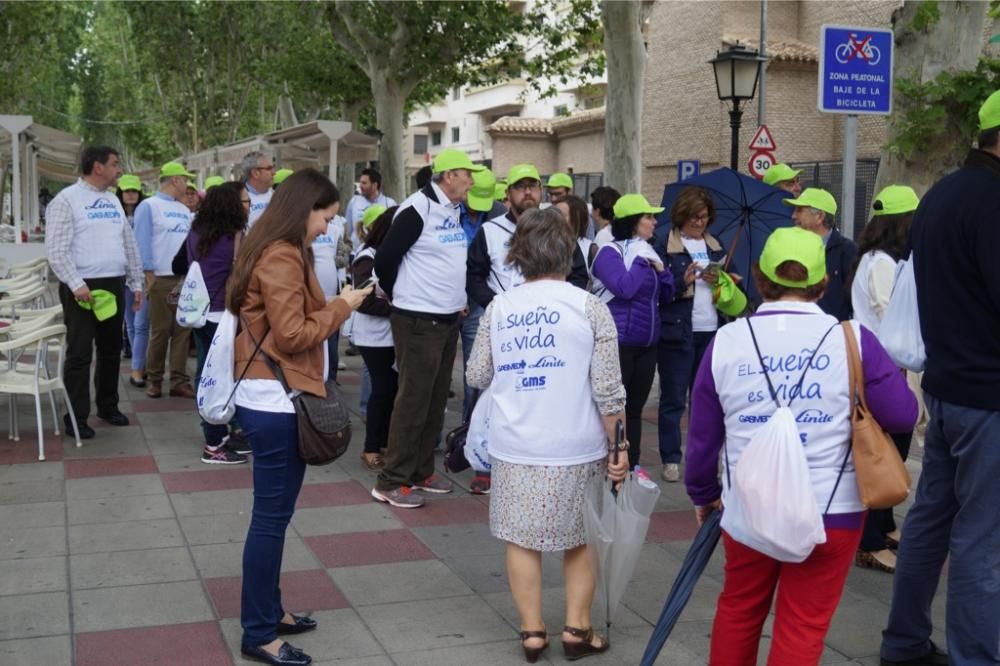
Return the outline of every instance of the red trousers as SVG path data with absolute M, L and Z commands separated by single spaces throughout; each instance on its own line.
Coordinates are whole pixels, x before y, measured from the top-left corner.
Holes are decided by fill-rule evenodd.
M 767 664 L 771 666 L 808 666 L 819 662 L 829 624 L 841 597 L 844 585 L 860 541 L 862 530 L 858 529 L 826 529 L 827 542 L 817 546 L 806 560 L 800 563 L 783 563 L 737 542 L 723 531 L 723 538 L 726 558 L 724 586 L 718 602 L 711 638 L 710 666 L 752 666 L 756 664 L 760 636 L 777 587 L 773 638 Z

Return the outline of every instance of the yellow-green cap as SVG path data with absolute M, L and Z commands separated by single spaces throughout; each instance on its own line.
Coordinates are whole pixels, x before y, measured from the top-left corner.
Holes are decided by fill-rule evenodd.
M 507 194 L 507 184 L 504 180 L 500 180 L 496 183 L 493 197 L 497 201 L 502 201 L 506 198 Z
M 512 166 L 508 172 L 506 179 L 509 188 L 521 180 L 527 179 L 531 179 L 541 183 L 541 178 L 537 168 L 532 164 L 523 163 Z
M 832 194 L 825 190 L 820 188 L 807 188 L 803 190 L 798 198 L 782 200 L 785 204 L 797 207 L 812 207 L 827 213 L 831 215 L 835 215 L 837 210 L 837 204 Z
M 747 299 L 744 293 L 726 271 L 722 270 L 718 274 L 717 283 L 713 289 L 713 298 L 715 306 L 719 311 L 728 316 L 735 317 L 743 313 L 747 306 Z
M 571 190 L 573 189 L 574 185 L 572 178 L 567 173 L 557 172 L 550 176 L 546 184 L 546 188 L 567 188 Z
M 93 303 L 84 301 L 77 301 L 79 306 L 86 310 L 92 310 L 99 321 L 104 321 L 116 315 L 117 313 L 117 301 L 115 295 L 107 290 L 96 289 L 90 292 L 93 299 Z
M 466 152 L 457 149 L 449 148 L 441 151 L 433 158 L 432 169 L 433 173 L 439 173 L 452 170 L 460 169 L 464 169 L 474 172 L 483 171 L 486 167 L 479 165 L 473 164 Z
M 650 205 L 643 195 L 635 193 L 622 195 L 614 205 L 613 210 L 614 218 L 619 219 L 640 214 L 650 214 L 655 215 L 664 211 L 664 207 L 657 207 Z
M 782 227 L 773 231 L 767 240 L 759 258 L 759 268 L 773 282 L 787 287 L 802 288 L 816 284 L 822 281 L 826 274 L 825 246 L 822 238 L 819 234 L 797 227 Z M 787 280 L 777 275 L 777 267 L 789 260 L 797 262 L 807 269 L 807 279 L 802 281 Z
M 194 178 L 195 174 L 188 172 L 184 166 L 177 162 L 168 162 L 163 165 L 160 170 L 160 178 L 179 176 L 182 176 L 186 178 Z
M 138 176 L 130 174 L 125 174 L 118 179 L 117 188 L 123 191 L 137 191 L 141 192 L 142 188 L 142 184 Z
M 363 228 L 369 228 L 382 214 L 386 212 L 387 207 L 381 204 L 374 204 L 367 208 L 362 215 L 362 224 Z
M 911 187 L 899 185 L 889 185 L 877 194 L 873 202 L 873 216 L 895 215 L 915 211 L 919 204 L 919 198 L 916 193 Z
M 198 189 L 198 188 L 195 182 L 191 181 L 187 181 L 186 186 L 188 189 L 192 189 L 196 191 L 197 193 Z
M 206 191 L 213 187 L 223 184 L 226 180 L 221 176 L 211 176 L 206 178 L 204 182 L 204 186 Z
M 489 212 L 494 202 L 494 198 L 496 182 L 496 178 L 492 171 L 488 169 L 483 169 L 485 170 L 473 173 L 473 186 L 469 191 L 467 197 L 468 207 L 472 210 L 479 212 Z
M 279 185 L 287 178 L 295 172 L 291 169 L 283 168 L 276 171 L 273 178 L 273 185 Z
M 776 163 L 767 169 L 763 177 L 763 183 L 774 186 L 777 183 L 792 180 L 801 173 L 801 169 L 797 170 L 784 163 Z
M 992 93 L 981 106 L 978 113 L 979 121 L 979 130 L 980 132 L 1000 126 L 1000 90 Z

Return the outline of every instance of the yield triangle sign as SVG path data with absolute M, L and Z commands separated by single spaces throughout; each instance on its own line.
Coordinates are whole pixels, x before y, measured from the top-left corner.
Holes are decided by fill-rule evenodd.
M 750 151 L 772 151 L 776 150 L 776 144 L 769 130 L 765 124 L 758 127 L 749 145 Z

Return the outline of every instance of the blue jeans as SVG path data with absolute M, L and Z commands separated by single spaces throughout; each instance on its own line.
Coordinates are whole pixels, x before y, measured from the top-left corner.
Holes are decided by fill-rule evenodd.
M 253 477 L 253 505 L 251 521 L 243 553 L 243 576 L 241 604 L 242 645 L 250 647 L 263 645 L 277 639 L 276 626 L 284 614 L 279 583 L 286 528 L 291 520 L 307 467 L 298 454 L 297 418 L 295 414 L 271 413 L 237 407 L 237 416 L 254 452 Z
M 368 405 L 372 392 L 372 385 L 371 376 L 366 364 L 362 364 L 362 378 L 359 405 L 359 411 L 362 417 L 367 418 L 367 413 Z
M 470 301 L 469 306 L 469 315 L 460 322 L 460 332 L 463 356 L 463 375 L 464 389 L 463 412 L 463 422 L 468 422 L 471 415 L 472 401 L 474 391 L 464 379 L 465 370 L 470 357 L 478 329 L 480 319 L 484 311 L 483 307 Z
M 133 371 L 141 371 L 145 370 L 146 364 L 146 356 L 149 337 L 149 299 L 144 297 L 140 310 L 134 313 L 131 331 L 131 340 L 132 350 L 131 367 Z M 131 306 L 127 306 L 127 311 L 131 312 Z
M 217 328 L 218 323 L 207 321 L 203 327 L 193 329 L 197 355 L 197 361 L 194 385 L 198 386 L 208 350 Z M 212 424 L 202 419 L 201 426 L 207 445 L 214 447 L 220 445 L 229 432 L 229 426 Z
M 125 290 L 125 308 L 124 315 L 126 334 L 130 349 L 134 343 L 134 321 L 136 314 L 131 307 L 134 299 L 133 293 L 126 285 Z
M 947 646 L 951 662 L 958 666 L 1000 664 L 1000 513 L 1000 482 L 1000 412 L 969 408 L 943 402 L 924 392 L 929 417 L 922 468 L 914 502 L 905 519 L 894 579 L 892 604 L 881 647 L 881 658 L 898 662 L 919 657 L 929 652 L 932 627 L 930 610 L 944 562 L 950 555 L 946 615 Z
M 657 363 L 660 387 L 660 394 L 658 410 L 658 436 L 660 457 L 663 464 L 679 464 L 682 459 L 681 419 L 687 406 L 689 392 L 701 361 L 708 345 L 714 337 L 715 332 L 694 332 L 691 338 L 678 341 L 659 341 L 657 348 Z

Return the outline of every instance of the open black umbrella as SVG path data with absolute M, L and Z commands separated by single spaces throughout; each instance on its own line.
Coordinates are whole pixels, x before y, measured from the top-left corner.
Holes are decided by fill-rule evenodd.
M 666 210 L 659 215 L 653 242 L 659 247 L 665 242 L 671 226 L 670 211 L 679 193 L 688 186 L 697 186 L 710 191 L 716 211 L 716 219 L 709 229 L 729 253 L 730 259 L 726 270 L 741 275 L 744 279 L 740 285 L 754 303 L 760 300 L 751 276 L 750 267 L 759 257 L 767 238 L 775 228 L 792 226 L 792 208 L 782 203 L 785 198 L 792 198 L 791 194 L 728 168 L 721 168 L 690 179 L 666 185 L 661 205 Z
M 684 560 L 667 598 L 660 616 L 654 628 L 641 660 L 641 666 L 652 666 L 657 658 L 684 607 L 690 599 L 697 581 L 703 572 L 715 549 L 721 534 L 721 511 L 715 510 L 707 517 L 700 528 Z

